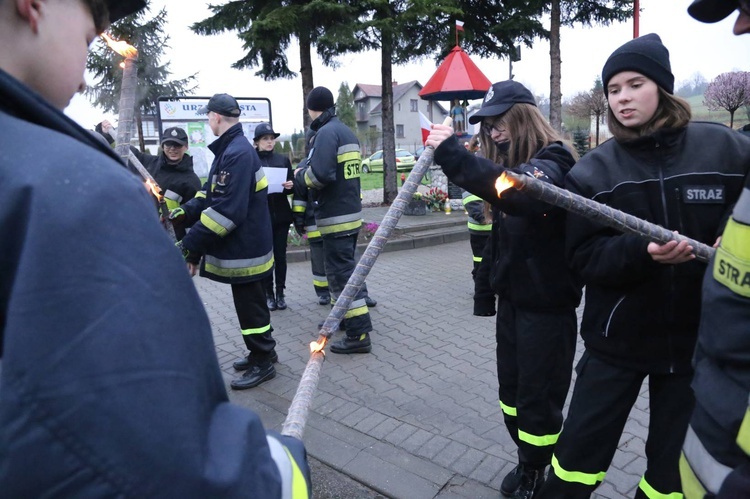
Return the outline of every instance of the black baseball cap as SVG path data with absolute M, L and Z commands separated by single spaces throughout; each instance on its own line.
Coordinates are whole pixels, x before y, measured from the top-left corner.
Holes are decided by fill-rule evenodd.
M 142 9 L 146 6 L 147 2 L 146 0 L 106 0 L 106 4 L 109 12 L 109 21 L 112 23 L 117 21 L 124 17 L 133 14 Z
M 182 146 L 188 146 L 188 138 L 186 132 L 182 128 L 178 127 L 171 127 L 164 130 L 161 140 L 162 145 L 167 142 L 174 142 L 179 144 Z
M 688 8 L 688 13 L 697 20 L 706 23 L 714 23 L 723 20 L 739 7 L 737 0 L 695 0 Z
M 279 133 L 275 133 L 270 124 L 268 123 L 261 123 L 256 126 L 254 133 L 254 140 L 257 141 L 262 137 L 268 135 L 272 135 L 275 139 L 281 135 Z
M 531 104 L 536 106 L 535 98 L 527 88 L 521 84 L 512 80 L 506 80 L 492 85 L 485 96 L 481 108 L 469 118 L 469 124 L 475 124 L 481 121 L 485 117 L 499 116 L 505 113 L 515 104 L 522 103 Z
M 235 98 L 228 94 L 225 93 L 221 94 L 216 94 L 211 97 L 207 105 L 202 107 L 195 112 L 198 114 L 207 114 L 211 111 L 224 116 L 233 117 L 239 117 L 241 113 L 238 103 Z

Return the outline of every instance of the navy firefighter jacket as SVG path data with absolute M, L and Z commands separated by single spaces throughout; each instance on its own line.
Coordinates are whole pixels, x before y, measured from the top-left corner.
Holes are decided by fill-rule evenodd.
M 129 172 L 113 151 L 11 76 L 0 69 L 0 309 L 0 497 L 65 497 L 88 498 L 123 497 L 281 497 L 281 478 L 259 418 L 250 411 L 229 403 L 215 351 L 209 321 L 181 256 L 159 222 L 153 200 L 140 179 Z
M 215 156 L 209 175 L 202 192 L 183 206 L 188 224 L 195 223 L 182 241 L 184 247 L 190 251 L 204 255 L 200 274 L 218 282 L 239 283 L 260 280 L 272 272 L 274 262 L 271 224 L 267 201 L 268 182 L 255 149 L 243 134 L 241 123 L 236 123 L 209 146 Z

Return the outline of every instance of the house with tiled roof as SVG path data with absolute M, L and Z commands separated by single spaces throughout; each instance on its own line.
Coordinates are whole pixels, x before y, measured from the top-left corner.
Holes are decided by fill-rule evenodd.
M 415 80 L 401 84 L 394 82 L 393 87 L 393 105 L 395 138 L 396 148 L 404 149 L 413 152 L 422 145 L 421 130 L 419 112 L 423 114 L 432 122 L 442 122 L 448 114 L 447 110 L 436 101 L 429 101 L 421 99 L 418 94 L 423 86 Z M 354 101 L 357 126 L 357 133 L 360 138 L 364 157 L 382 148 L 382 86 L 358 83 L 352 90 Z

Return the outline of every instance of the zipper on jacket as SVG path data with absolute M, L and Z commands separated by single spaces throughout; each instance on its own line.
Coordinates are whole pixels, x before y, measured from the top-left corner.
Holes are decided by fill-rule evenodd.
M 682 212 L 681 203 L 682 203 L 681 196 L 681 191 L 679 187 L 675 187 L 675 196 L 677 201 L 676 205 L 677 211 L 677 217 L 678 231 L 682 234 L 684 234 L 684 228 Z
M 616 310 L 619 306 L 624 300 L 626 296 L 627 295 L 623 295 L 616 303 L 612 309 L 609 316 L 604 330 L 602 334 L 603 337 L 608 337 L 608 334 L 611 322 Z

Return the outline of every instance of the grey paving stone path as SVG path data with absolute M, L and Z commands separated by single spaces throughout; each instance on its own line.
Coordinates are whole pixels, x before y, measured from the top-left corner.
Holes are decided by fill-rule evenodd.
M 370 295 L 379 302 L 371 312 L 374 328 L 372 354 L 343 356 L 328 352 L 304 437 L 308 452 L 317 459 L 387 497 L 415 499 L 428 498 L 498 498 L 501 478 L 517 464 L 513 444 L 504 428 L 497 398 L 494 345 L 494 318 L 472 316 L 471 257 L 468 240 L 381 255 L 367 279 Z M 266 427 L 279 430 L 309 356 L 308 344 L 317 337 L 317 323 L 328 315 L 328 308 L 318 305 L 312 286 L 309 262 L 290 263 L 286 294 L 288 310 L 271 312 L 279 359 L 276 378 L 254 389 L 229 393 L 232 400 L 259 413 Z M 632 497 L 645 467 L 644 447 L 649 415 L 645 386 L 627 424 L 606 479 L 593 497 L 613 499 Z M 194 278 L 211 320 L 218 357 L 227 382 L 235 376 L 231 363 L 246 353 L 236 319 L 229 286 Z

